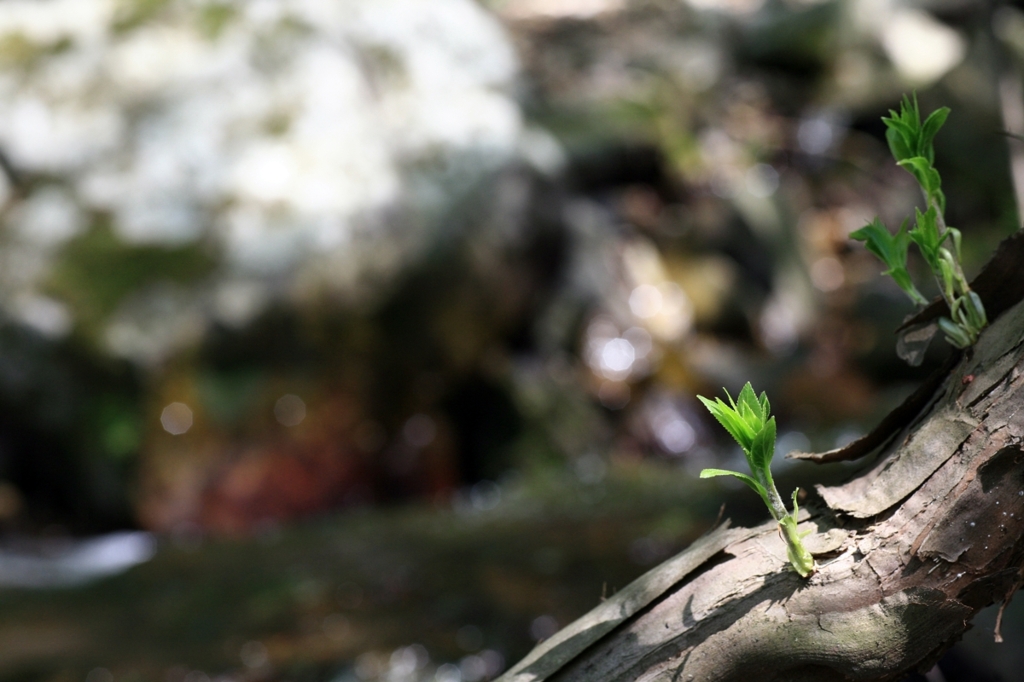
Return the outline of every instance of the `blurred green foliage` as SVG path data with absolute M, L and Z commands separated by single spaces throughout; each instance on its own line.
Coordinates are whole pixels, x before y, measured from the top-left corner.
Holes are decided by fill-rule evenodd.
M 129 244 L 116 236 L 106 222 L 99 220 L 90 229 L 65 244 L 54 266 L 46 289 L 54 296 L 69 303 L 76 312 L 81 331 L 94 342 L 100 339 L 110 317 L 127 298 L 151 286 L 166 283 L 184 286 L 197 285 L 216 268 L 216 259 L 205 244 L 192 243 L 177 247 Z

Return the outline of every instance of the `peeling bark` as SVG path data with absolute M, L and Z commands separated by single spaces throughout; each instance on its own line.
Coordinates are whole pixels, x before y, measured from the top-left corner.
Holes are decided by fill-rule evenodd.
M 504 682 L 685 681 L 745 681 L 894 680 L 915 669 L 927 670 L 963 631 L 977 611 L 1012 594 L 1019 587 L 1024 563 L 1024 307 L 1016 287 L 1006 287 L 1017 298 L 948 373 L 917 411 L 890 434 L 874 465 L 843 485 L 817 488 L 821 501 L 802 511 L 801 528 L 815 531 L 807 540 L 823 567 L 806 581 L 788 569 L 785 546 L 773 521 L 750 529 L 718 528 L 680 555 L 659 566 L 541 645 L 500 679 Z

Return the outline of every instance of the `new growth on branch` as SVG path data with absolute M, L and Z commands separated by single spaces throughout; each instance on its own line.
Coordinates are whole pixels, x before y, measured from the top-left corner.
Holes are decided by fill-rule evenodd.
M 726 390 L 729 404 L 718 398 L 713 401 L 697 396 L 705 406 L 739 444 L 745 455 L 753 476 L 728 470 L 714 469 L 701 470 L 700 479 L 726 475 L 739 478 L 758 493 L 779 525 L 780 532 L 786 544 L 789 561 L 796 572 L 806 579 L 818 569 L 812 556 L 803 545 L 802 540 L 810 531 L 799 533 L 797 529 L 798 504 L 797 499 L 799 489 L 795 489 L 792 494 L 793 512 L 788 512 L 775 486 L 770 469 L 776 442 L 776 423 L 774 417 L 769 417 L 770 405 L 765 392 L 758 399 L 749 381 L 742 389 L 735 402 Z
M 915 286 L 907 269 L 907 255 L 910 242 L 916 243 L 937 280 L 942 294 L 950 310 L 950 316 L 940 318 L 938 323 L 949 343 L 960 349 L 973 345 L 988 322 L 981 299 L 968 285 L 961 266 L 961 232 L 946 225 L 944 213 L 946 201 L 938 171 L 934 167 L 933 140 L 951 112 L 945 107 L 933 111 L 922 123 L 917 98 L 903 97 L 899 113 L 890 110 L 890 117 L 883 117 L 888 145 L 898 164 L 912 174 L 922 189 L 926 210 L 915 209 L 915 225 L 910 230 L 906 219 L 894 236 L 877 217 L 869 224 L 850 235 L 859 240 L 887 266 L 887 272 L 916 305 L 923 306 L 929 302 Z M 801 541 L 806 534 L 797 532 L 797 489 L 793 493 L 793 512 L 787 510 L 775 486 L 770 469 L 776 438 L 775 417 L 769 417 L 769 402 L 765 392 L 758 398 L 748 381 L 735 401 L 727 392 L 728 404 L 718 397 L 713 401 L 697 396 L 743 449 L 752 475 L 722 469 L 703 469 L 701 479 L 725 475 L 737 477 L 758 493 L 779 525 L 780 533 L 785 541 L 789 560 L 795 571 L 805 578 L 817 571 L 816 563 Z
M 916 94 L 912 99 L 904 95 L 899 113 L 890 110 L 890 117 L 883 117 L 888 145 L 897 163 L 913 175 L 924 193 L 926 210 L 915 209 L 915 225 L 908 230 L 908 218 L 893 236 L 877 216 L 873 221 L 849 236 L 860 241 L 887 266 L 886 272 L 916 304 L 924 307 L 928 302 L 911 280 L 906 264 L 909 242 L 915 242 L 932 271 L 950 311 L 950 317 L 941 317 L 938 323 L 949 343 L 962 349 L 973 345 L 988 322 L 981 298 L 970 289 L 961 267 L 961 232 L 946 225 L 944 215 L 946 200 L 941 188 L 941 178 L 934 166 L 933 139 L 948 117 L 951 109 L 943 107 L 931 113 L 922 124 Z

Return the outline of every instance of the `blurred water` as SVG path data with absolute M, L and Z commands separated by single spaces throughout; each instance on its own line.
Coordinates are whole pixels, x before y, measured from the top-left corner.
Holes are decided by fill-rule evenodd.
M 157 544 L 154 535 L 144 532 L 118 532 L 81 540 L 69 539 L 23 538 L 0 547 L 0 587 L 43 588 L 77 587 L 91 581 L 119 574 L 152 558 L 156 554 Z

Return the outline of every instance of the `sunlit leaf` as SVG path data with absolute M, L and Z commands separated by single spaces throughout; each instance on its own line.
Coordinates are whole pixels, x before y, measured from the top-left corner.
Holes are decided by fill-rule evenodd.
M 739 414 L 736 409 L 724 403 L 721 399 L 709 400 L 701 396 L 697 396 L 709 411 L 745 451 L 749 451 L 755 432 Z
M 776 439 L 776 425 L 775 418 L 771 417 L 765 424 L 755 437 L 752 444 L 751 455 L 754 465 L 763 470 L 767 471 L 773 458 Z
M 750 476 L 735 471 L 709 468 L 701 470 L 700 477 L 702 479 L 724 476 L 731 476 L 740 479 L 758 494 L 769 508 L 771 509 L 767 491 L 760 483 Z

